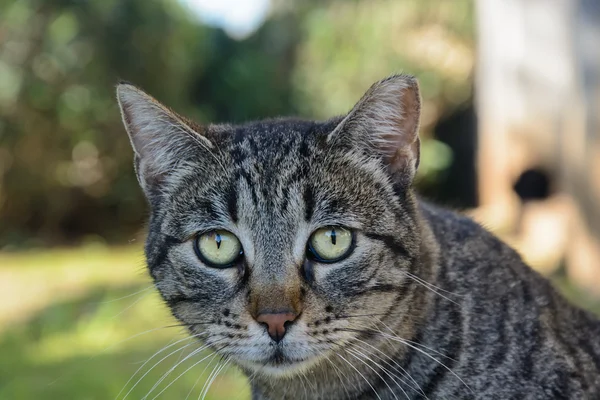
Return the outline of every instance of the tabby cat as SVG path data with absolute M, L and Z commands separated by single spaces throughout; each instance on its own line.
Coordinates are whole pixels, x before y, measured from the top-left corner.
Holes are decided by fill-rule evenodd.
M 145 251 L 153 282 L 176 318 L 226 362 L 235 364 L 248 375 L 255 399 L 600 399 L 600 322 L 592 315 L 567 303 L 542 277 L 525 265 L 517 253 L 470 219 L 419 200 L 411 187 L 419 162 L 419 136 L 420 97 L 416 78 L 397 74 L 374 84 L 347 115 L 322 122 L 293 119 L 275 119 L 236 125 L 223 124 L 195 125 L 127 82 L 116 89 L 122 116 L 133 147 L 137 177 L 152 209 Z

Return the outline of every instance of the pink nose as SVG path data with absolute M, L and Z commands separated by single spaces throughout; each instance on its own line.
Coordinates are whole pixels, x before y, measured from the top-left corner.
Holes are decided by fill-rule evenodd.
M 258 315 L 256 319 L 257 322 L 265 324 L 267 326 L 269 335 L 276 343 L 282 340 L 286 332 L 286 323 L 291 323 L 297 318 L 297 314 L 290 312 L 281 312 L 279 313 L 267 313 Z

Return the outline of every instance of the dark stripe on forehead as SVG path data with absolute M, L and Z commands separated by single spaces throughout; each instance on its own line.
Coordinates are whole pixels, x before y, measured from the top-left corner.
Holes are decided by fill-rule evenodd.
M 242 177 L 245 181 L 251 194 L 253 203 L 254 205 L 258 205 L 258 197 L 255 189 L 255 185 L 253 182 L 249 172 L 242 168 L 239 168 L 237 172 L 236 182 L 237 181 Z
M 314 208 L 315 202 L 314 195 L 311 184 L 306 184 L 304 189 L 303 198 L 304 201 L 305 219 L 308 223 L 312 218 L 314 212 Z
M 348 205 L 347 201 L 341 197 L 336 198 L 330 198 L 324 202 L 320 202 L 319 207 L 319 212 L 328 215 L 341 215 L 345 214 L 349 211 L 350 207 Z
M 237 179 L 233 182 L 232 182 L 226 196 L 226 201 L 230 217 L 233 222 L 236 223 L 238 222 L 238 218 L 237 195 Z
M 288 208 L 289 202 L 289 186 L 283 186 L 281 189 L 283 196 L 282 200 L 281 201 L 281 208 L 282 212 L 286 213 Z
M 294 169 L 290 169 L 289 173 L 284 176 L 284 180 L 279 183 L 279 191 L 281 191 L 283 195 L 282 210 L 286 212 L 289 204 L 290 196 L 291 189 L 293 188 L 300 192 L 303 190 L 300 184 L 300 180 L 305 176 L 304 172 L 306 169 L 303 164 L 298 165 L 294 165 Z M 303 200 L 306 202 L 306 199 Z
M 202 213 L 212 220 L 218 219 L 218 213 L 213 204 L 213 199 L 209 198 L 202 198 L 196 202 L 196 210 Z M 177 222 L 181 222 L 180 218 Z M 177 227 L 181 228 L 180 226 Z

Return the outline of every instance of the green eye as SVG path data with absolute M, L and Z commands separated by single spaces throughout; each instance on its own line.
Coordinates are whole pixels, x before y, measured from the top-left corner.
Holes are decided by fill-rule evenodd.
M 202 234 L 196 237 L 194 244 L 194 249 L 200 260 L 211 267 L 220 268 L 226 268 L 231 266 L 243 253 L 241 244 L 236 236 L 228 231 L 220 230 L 214 230 Z
M 318 261 L 328 263 L 336 262 L 348 256 L 352 250 L 353 240 L 353 235 L 351 231 L 341 227 L 333 226 L 331 227 L 321 228 L 315 231 L 310 237 L 308 245 L 308 250 L 313 257 Z

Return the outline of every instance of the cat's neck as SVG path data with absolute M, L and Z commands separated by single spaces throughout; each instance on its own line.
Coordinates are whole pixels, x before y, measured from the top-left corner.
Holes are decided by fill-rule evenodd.
M 435 294 L 428 285 L 437 285 L 438 247 L 432 232 L 427 223 L 422 218 L 421 231 L 422 244 L 419 259 L 415 266 L 413 277 L 422 280 L 412 285 L 410 290 L 398 296 L 397 307 L 409 311 L 390 314 L 380 318 L 373 328 L 364 331 L 351 345 L 332 354 L 315 366 L 301 374 L 286 378 L 275 378 L 257 373 L 249 373 L 254 399 L 295 399 L 299 398 L 316 399 L 353 398 L 377 398 L 376 392 L 381 399 L 396 398 L 391 394 L 400 387 L 408 393 L 416 394 L 414 386 L 404 372 L 410 362 L 406 357 L 418 344 L 420 332 L 426 325 L 434 303 Z M 363 329 L 357 325 L 356 330 Z

